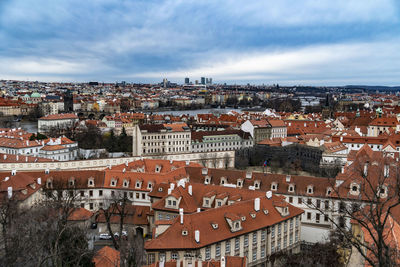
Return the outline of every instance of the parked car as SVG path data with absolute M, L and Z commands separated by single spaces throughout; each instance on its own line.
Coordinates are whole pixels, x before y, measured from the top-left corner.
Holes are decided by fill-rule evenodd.
M 127 239 L 128 234 L 127 233 L 126 231 L 122 231 L 122 233 L 121 233 L 123 238 L 126 239 Z M 119 232 L 115 232 L 117 233 L 114 233 L 114 237 L 117 239 L 119 239 Z
M 107 233 L 103 233 L 99 235 L 99 239 L 104 240 L 110 240 L 111 239 L 111 235 Z

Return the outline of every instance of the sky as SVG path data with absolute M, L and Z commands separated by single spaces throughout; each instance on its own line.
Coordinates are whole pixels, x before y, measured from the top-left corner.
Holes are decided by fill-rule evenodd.
M 212 77 L 214 82 L 236 84 L 331 85 L 363 84 L 370 85 L 400 85 L 400 0 L 273 0 L 269 1 L 229 0 L 169 0 L 163 1 L 143 0 L 62 0 L 0 0 L 0 79 L 78 82 L 96 81 L 105 82 L 125 81 L 130 82 L 161 82 L 164 77 L 173 82 L 183 83 L 185 76 L 193 81 L 205 77 Z

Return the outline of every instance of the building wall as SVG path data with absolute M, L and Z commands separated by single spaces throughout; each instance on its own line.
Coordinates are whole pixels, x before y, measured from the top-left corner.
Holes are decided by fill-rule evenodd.
M 157 251 L 147 251 L 148 264 L 152 263 L 152 260 L 159 261 L 163 259 L 167 261 L 175 260 L 183 262 L 183 266 L 191 266 L 188 264 L 200 260 L 205 261 L 212 259 L 220 260 L 224 256 L 246 256 L 247 260 L 248 266 L 257 266 L 261 264 L 267 264 L 269 267 L 268 257 L 274 253 L 283 250 L 290 250 L 297 253 L 300 249 L 301 223 L 300 216 L 281 222 L 270 227 L 266 227 L 252 232 L 236 236 L 227 240 L 221 240 L 221 241 L 199 249 L 193 250 L 179 250 Z M 262 240 L 262 232 L 265 231 L 265 238 Z M 227 252 L 227 243 L 230 243 L 230 248 Z M 178 256 L 178 258 L 172 258 L 173 254 Z M 202 239 L 202 233 L 200 233 L 200 243 Z M 219 253 L 216 251 L 219 246 Z M 255 239 L 252 238 L 255 234 Z

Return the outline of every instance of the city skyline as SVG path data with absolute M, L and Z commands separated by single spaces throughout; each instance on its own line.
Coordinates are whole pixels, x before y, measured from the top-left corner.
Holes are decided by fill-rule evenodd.
M 32 7 L 24 1 L 5 1 L 0 4 L 0 63 L 1 79 L 52 81 L 97 81 L 112 82 L 125 80 L 129 82 L 160 82 L 164 77 L 173 82 L 182 83 L 185 77 L 190 77 L 193 81 L 202 77 L 213 77 L 214 83 L 261 84 L 345 85 L 350 84 L 383 85 L 399 85 L 400 44 L 399 39 L 399 4 L 394 1 L 339 1 L 334 3 L 326 1 L 289 1 L 253 3 L 238 1 L 227 1 L 224 5 L 210 1 L 197 2 L 172 0 L 161 3 L 150 1 L 123 2 L 117 1 L 98 1 L 91 3 L 72 1 L 59 3 L 42 0 Z

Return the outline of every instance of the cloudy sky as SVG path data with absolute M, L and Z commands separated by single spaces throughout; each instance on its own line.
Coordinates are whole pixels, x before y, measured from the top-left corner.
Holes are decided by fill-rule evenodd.
M 172 81 L 182 83 L 184 78 L 198 79 L 202 76 L 212 77 L 215 82 L 294 85 L 298 84 L 323 85 L 365 84 L 400 85 L 400 0 L 272 0 L 268 1 L 230 0 L 169 0 L 165 1 L 141 0 L 62 0 L 0 0 L 0 79 L 38 80 L 43 81 L 108 81 L 159 82 L 165 77 Z

